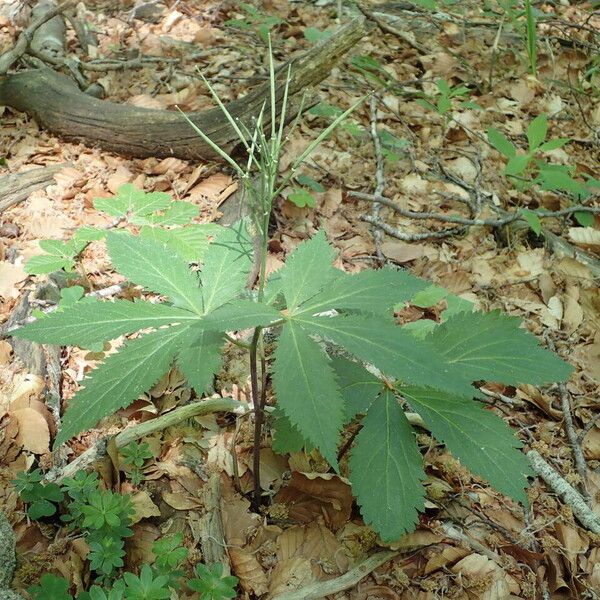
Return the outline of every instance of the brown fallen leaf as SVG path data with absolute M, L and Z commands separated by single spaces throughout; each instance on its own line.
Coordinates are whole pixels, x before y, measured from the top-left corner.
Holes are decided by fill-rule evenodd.
M 268 591 L 268 582 L 267 577 L 256 557 L 255 553 L 240 548 L 230 547 L 228 551 L 233 571 L 239 579 L 242 587 L 247 593 L 252 593 L 258 596 L 262 595 Z
M 13 411 L 10 414 L 11 418 L 17 421 L 19 429 L 18 435 L 16 439 L 17 443 L 22 445 L 27 450 L 35 454 L 44 454 L 49 452 L 50 437 L 50 433 L 47 421 L 37 410 L 28 407 Z

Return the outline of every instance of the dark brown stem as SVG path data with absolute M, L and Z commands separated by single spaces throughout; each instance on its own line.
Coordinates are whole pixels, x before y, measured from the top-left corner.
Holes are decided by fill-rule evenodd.
M 252 504 L 252 508 L 255 512 L 259 511 L 261 503 L 260 470 L 260 454 L 262 434 L 262 426 L 264 414 L 262 403 L 262 397 L 263 391 L 259 390 L 257 356 L 259 343 L 261 332 L 261 328 L 257 327 L 255 330 L 250 349 L 250 362 L 251 388 L 254 407 L 255 418 L 254 425 L 253 469 L 254 490 Z M 263 389 L 264 391 L 264 373 L 263 375 Z
M 339 462 L 346 453 L 349 450 L 362 427 L 358 426 L 355 430 L 350 436 L 339 451 L 337 458 Z

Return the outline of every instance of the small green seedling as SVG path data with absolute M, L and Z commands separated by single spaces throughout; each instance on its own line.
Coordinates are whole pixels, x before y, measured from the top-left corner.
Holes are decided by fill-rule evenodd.
M 445 79 L 440 79 L 436 81 L 437 93 L 430 95 L 424 94 L 416 102 L 429 109 L 434 111 L 439 115 L 445 118 L 455 104 L 460 108 L 464 108 L 479 109 L 480 107 L 474 102 L 463 100 L 455 102 L 458 99 L 468 95 L 471 91 L 465 86 L 457 86 L 451 87 Z
M 273 15 L 269 15 L 260 11 L 254 6 L 248 3 L 240 3 L 239 7 L 245 14 L 243 18 L 226 20 L 224 24 L 228 26 L 244 30 L 256 31 L 264 42 L 268 44 L 270 32 L 275 28 L 285 23 L 283 19 Z
M 128 474 L 131 481 L 134 485 L 139 485 L 145 478 L 143 472 L 143 466 L 147 460 L 153 458 L 153 454 L 150 450 L 149 445 L 145 442 L 139 444 L 133 441 L 128 445 L 120 449 L 120 453 L 123 458 L 123 462 L 128 468 Z
M 53 483 L 42 483 L 42 472 L 38 469 L 28 472 L 20 472 L 12 483 L 24 502 L 29 504 L 27 513 L 30 518 L 35 520 L 45 517 L 49 517 L 53 515 L 57 512 L 57 504 L 62 502 L 64 495 L 59 486 Z
M 316 199 L 310 192 L 322 193 L 326 192 L 324 186 L 309 176 L 304 174 L 300 174 L 295 177 L 295 182 L 304 188 L 296 188 L 288 195 L 287 199 L 299 207 L 306 207 L 314 208 L 316 204 Z
M 489 143 L 508 160 L 503 173 L 509 178 L 516 189 L 524 191 L 536 185 L 540 190 L 560 192 L 568 195 L 578 201 L 588 197 L 592 192 L 592 188 L 596 187 L 593 178 L 588 177 L 586 182 L 577 181 L 573 176 L 576 168 L 566 165 L 556 165 L 537 158 L 540 154 L 561 148 L 570 141 L 569 138 L 559 138 L 546 141 L 548 130 L 548 121 L 546 114 L 540 114 L 528 126 L 526 134 L 528 145 L 528 152 L 522 152 L 503 134 L 495 128 L 489 128 L 487 134 Z M 521 210 L 521 213 L 536 234 L 541 233 L 541 226 L 538 216 L 531 211 Z M 575 217 L 583 226 L 588 225 L 593 216 L 588 213 L 576 212 Z
M 199 593 L 202 600 L 224 600 L 236 597 L 236 587 L 238 582 L 238 578 L 234 576 L 223 576 L 223 564 L 217 563 L 209 567 L 202 564 L 196 565 L 196 578 L 190 580 L 188 583 L 190 589 Z

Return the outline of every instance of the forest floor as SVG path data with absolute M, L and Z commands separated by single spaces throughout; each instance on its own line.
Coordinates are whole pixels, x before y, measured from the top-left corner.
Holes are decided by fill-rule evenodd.
M 338 114 L 371 90 L 377 90 L 305 163 L 306 186 L 291 185 L 278 201 L 273 219 L 269 264 L 274 271 L 300 242 L 321 229 L 339 253 L 335 265 L 351 273 L 386 262 L 403 267 L 487 312 L 496 308 L 521 318 L 533 334 L 577 368 L 566 387 L 485 385 L 491 408 L 504 417 L 527 449 L 535 449 L 574 486 L 588 491 L 592 510 L 600 516 L 600 421 L 591 422 L 600 410 L 600 215 L 543 219 L 543 227 L 568 243 L 551 247 L 535 231 L 539 223 L 531 211 L 564 209 L 576 202 L 566 191 L 545 190 L 538 183 L 521 187 L 504 174 L 507 159 L 488 143 L 488 128 L 500 129 L 519 149 L 527 148 L 526 130 L 535 116 L 548 115 L 548 139 L 569 138 L 571 142 L 544 154 L 549 163 L 572 166 L 575 179 L 594 181 L 600 162 L 600 14 L 588 3 L 537 3 L 537 77 L 530 73 L 524 19 L 491 1 L 487 13 L 480 4 L 439 1 L 434 9 L 391 2 L 369 5 L 379 22 L 318 88 L 322 103 L 302 120 L 281 157 L 281 172 Z M 262 452 L 262 484 L 271 504 L 260 516 L 250 510 L 252 430 L 249 421 L 209 416 L 149 437 L 154 459 L 146 463 L 144 483 L 117 482 L 109 460 L 98 468 L 105 483 L 135 497 L 136 523 L 126 551 L 130 568 L 148 561 L 152 542 L 169 532 L 181 531 L 198 562 L 199 522 L 206 509 L 201 492 L 211 472 L 221 473 L 221 515 L 231 572 L 240 578 L 239 598 L 274 597 L 296 587 L 340 577 L 382 544 L 362 522 L 346 479 L 332 474 L 317 454 L 276 455 L 266 442 Z M 327 597 L 338 600 L 412 599 L 600 598 L 600 537 L 578 524 L 569 506 L 537 477 L 528 492 L 531 506 L 525 509 L 478 480 L 431 437 L 418 438 L 426 461 L 428 501 L 417 530 L 391 546 L 398 554 L 349 588 Z M 111 101 L 164 109 L 201 110 L 214 104 L 195 69 L 199 68 L 224 100 L 237 98 L 268 76 L 266 46 L 259 30 L 270 24 L 275 57 L 279 63 L 307 49 L 322 32 L 336 28 L 337 3 L 272 0 L 257 4 L 255 14 L 232 2 L 157 1 L 146 15 L 112 0 L 86 1 L 78 9 L 98 34 L 93 56 L 119 58 L 141 56 L 176 58 L 177 62 L 144 64 L 143 68 L 93 73 Z M 163 191 L 200 207 L 199 223 L 214 222 L 224 201 L 237 191 L 235 177 L 223 165 L 170 158 L 132 159 L 54 137 L 23 114 L 0 106 L 0 176 L 38 166 L 65 164 L 48 186 L 0 214 L 0 324 L 8 319 L 18 302 L 40 279 L 24 272 L 25 261 L 40 253 L 39 239 L 66 240 L 81 225 L 110 226 L 112 220 L 93 209 L 93 199 L 112 196 L 127 182 L 149 191 Z M 29 520 L 10 480 L 34 464 L 51 467 L 52 415 L 41 403 L 46 383 L 27 372 L 5 339 L 0 344 L 0 504 L 16 531 L 19 565 L 15 581 L 23 591 L 47 571 L 65 576 L 78 587 L 90 577 L 81 545 L 56 525 Z M 141 400 L 70 444 L 73 458 L 106 434 L 170 410 L 191 397 L 185 381 L 173 370 Z M 63 400 L 67 404 L 85 374 L 98 362 L 99 355 L 69 346 L 60 356 Z M 117 284 L 101 242 L 87 247 L 79 264 L 91 291 Z M 524 210 L 530 227 L 508 228 L 443 222 L 444 215 L 495 220 L 498 210 Z M 399 316 L 404 321 L 437 320 L 446 303 L 441 295 L 426 306 L 408 306 Z M 12 46 L 23 21 L 0 11 L 0 50 Z M 588 468 L 581 479 L 565 425 L 565 403 Z M 219 374 L 216 393 L 247 400 L 248 391 L 232 385 L 233 375 Z M 381 193 L 402 208 L 403 214 L 355 197 L 350 192 Z M 301 188 L 311 194 L 316 206 L 299 207 L 286 197 Z M 381 238 L 364 217 L 374 215 L 390 227 Z M 69 49 L 81 53 L 75 35 L 69 32 Z M 242 28 L 225 24 L 228 19 L 247 20 Z M 447 85 L 458 94 L 440 102 Z M 415 218 L 408 212 L 431 213 L 430 218 Z M 598 207 L 597 194 L 584 200 Z M 233 365 L 234 375 L 248 367 Z

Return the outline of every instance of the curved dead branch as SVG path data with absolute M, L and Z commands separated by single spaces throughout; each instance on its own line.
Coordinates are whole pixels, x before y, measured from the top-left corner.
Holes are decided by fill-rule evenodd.
M 0 78 L 0 104 L 25 112 L 36 120 L 40 126 L 66 139 L 76 140 L 122 154 L 137 157 L 165 157 L 172 156 L 184 159 L 216 159 L 215 152 L 201 140 L 179 113 L 172 111 L 141 108 L 97 99 L 81 92 L 72 80 L 48 68 L 20 72 Z M 367 30 L 365 18 L 355 18 L 318 44 L 303 56 L 291 62 L 290 95 L 301 93 L 325 79 L 337 61 L 363 37 Z M 189 118 L 217 144 L 228 152 L 233 152 L 240 142 L 220 108 L 188 114 Z M 249 127 L 265 103 L 268 110 L 269 82 L 265 82 L 245 96 L 226 105 L 228 110 L 235 118 Z M 276 91 L 279 108 L 283 93 L 288 66 L 278 71 Z

